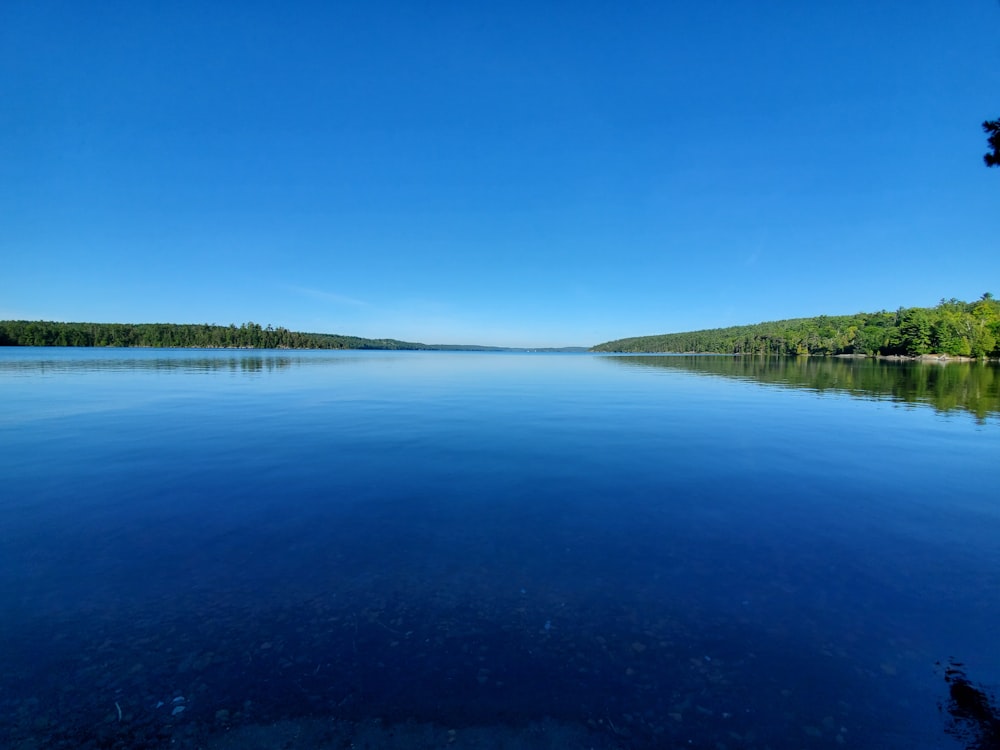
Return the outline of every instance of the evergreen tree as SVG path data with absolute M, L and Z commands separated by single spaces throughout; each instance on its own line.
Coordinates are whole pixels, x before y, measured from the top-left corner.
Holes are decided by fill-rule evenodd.
M 1000 119 L 991 121 L 984 121 L 983 126 L 984 131 L 988 136 L 987 141 L 989 146 L 992 151 L 984 154 L 984 162 L 989 167 L 1000 166 Z

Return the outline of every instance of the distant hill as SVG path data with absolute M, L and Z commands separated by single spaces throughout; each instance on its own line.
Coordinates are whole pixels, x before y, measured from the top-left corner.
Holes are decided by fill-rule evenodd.
M 643 353 L 665 352 L 680 353 L 801 355 L 891 355 L 914 356 L 929 354 L 976 357 L 995 357 L 1000 355 L 1000 303 L 987 292 L 979 301 L 968 303 L 954 299 L 943 300 L 934 308 L 901 308 L 895 312 L 858 313 L 854 315 L 801 318 L 722 328 L 620 339 L 595 346 L 591 351 Z

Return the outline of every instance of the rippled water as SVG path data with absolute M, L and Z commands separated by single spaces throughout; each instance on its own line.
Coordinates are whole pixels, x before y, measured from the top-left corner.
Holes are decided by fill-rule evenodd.
M 1000 433 L 994 366 L 492 353 L 257 352 L 0 349 L 0 636 L 0 745 L 15 747 L 431 747 L 959 748 L 973 747 L 983 728 L 954 718 L 943 669 L 954 660 L 986 695 L 1000 686 L 1000 506 L 996 498 Z

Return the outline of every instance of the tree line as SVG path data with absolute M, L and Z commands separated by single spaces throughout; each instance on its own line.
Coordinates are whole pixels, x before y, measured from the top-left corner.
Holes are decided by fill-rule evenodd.
M 73 323 L 38 321 L 0 321 L 0 346 L 140 347 L 294 349 L 423 349 L 425 345 L 388 339 L 369 339 L 343 335 L 294 332 L 282 327 L 265 326 L 252 322 L 236 325 L 223 326 L 204 324 L 129 324 Z
M 594 346 L 592 351 L 641 353 L 648 352 L 698 353 L 773 355 L 816 355 L 917 356 L 929 354 L 983 358 L 1000 356 L 1000 303 L 987 292 L 979 300 L 969 303 L 954 299 L 943 300 L 934 308 L 901 308 L 893 312 L 859 313 L 854 315 L 801 318 L 714 329 L 621 339 Z

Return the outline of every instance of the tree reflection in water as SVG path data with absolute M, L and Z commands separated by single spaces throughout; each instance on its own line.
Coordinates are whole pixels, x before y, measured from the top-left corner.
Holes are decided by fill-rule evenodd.
M 946 731 L 964 744 L 970 750 L 1000 750 L 1000 713 L 993 697 L 980 687 L 973 685 L 966 676 L 963 663 L 952 662 L 945 668 L 944 677 L 949 687 L 949 699 L 944 707 L 951 717 Z
M 706 355 L 622 355 L 607 357 L 607 361 L 620 365 L 654 369 L 681 370 L 700 375 L 741 379 L 774 386 L 808 390 L 820 393 L 844 393 L 857 398 L 885 400 L 909 404 L 926 404 L 943 413 L 964 412 L 971 414 L 980 422 L 1000 416 L 1000 369 L 995 362 L 958 362 L 944 363 L 825 357 L 781 357 Z

